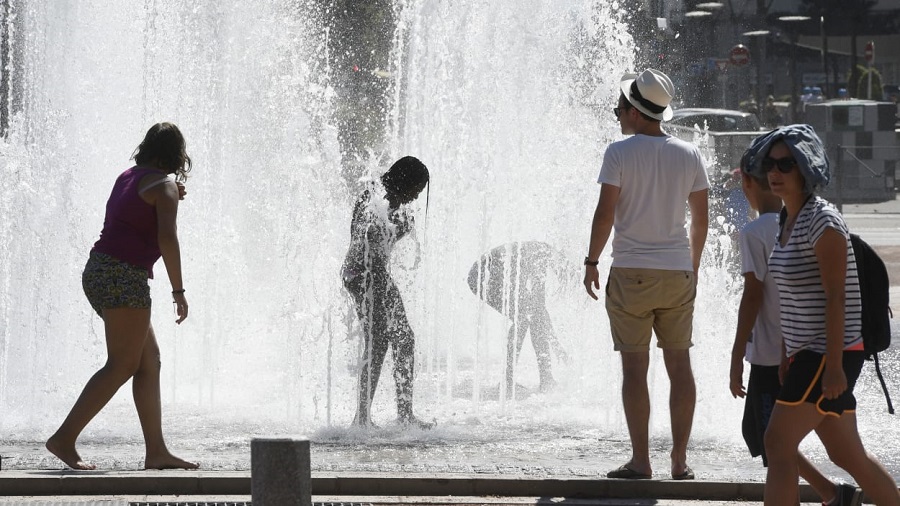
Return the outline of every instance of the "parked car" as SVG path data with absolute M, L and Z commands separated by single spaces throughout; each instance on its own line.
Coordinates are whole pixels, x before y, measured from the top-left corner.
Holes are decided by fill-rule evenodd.
M 707 168 L 711 179 L 717 182 L 728 179 L 732 171 L 739 166 L 740 157 L 754 138 L 761 134 L 763 130 L 757 117 L 752 113 L 736 110 L 705 108 L 683 108 L 673 110 L 673 117 L 670 121 L 663 123 L 663 128 L 670 134 L 697 145 L 707 161 Z
M 673 118 L 666 124 L 677 125 L 715 132 L 756 132 L 761 130 L 761 125 L 755 114 L 743 111 L 722 109 L 704 108 L 686 108 L 673 110 Z
M 891 84 L 883 85 L 883 97 L 884 101 L 892 102 L 900 104 L 900 85 Z
M 740 159 L 752 140 L 762 133 L 762 128 L 758 119 L 754 114 L 737 110 L 705 108 L 685 108 L 673 110 L 673 119 L 663 124 L 663 129 L 672 135 L 692 143 L 699 147 L 704 158 L 711 186 L 711 208 L 714 215 L 729 216 L 725 209 L 726 197 L 732 189 L 740 193 L 739 178 L 736 179 L 735 171 L 739 166 Z

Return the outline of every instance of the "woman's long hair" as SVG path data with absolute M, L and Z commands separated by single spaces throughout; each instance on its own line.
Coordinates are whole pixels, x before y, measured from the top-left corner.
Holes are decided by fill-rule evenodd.
M 192 164 L 191 159 L 186 152 L 186 143 L 182 134 L 176 125 L 166 122 L 154 124 L 148 131 L 143 140 L 133 153 L 132 157 L 138 165 L 147 165 L 156 162 L 157 167 L 169 173 L 174 173 L 178 181 L 185 181 Z

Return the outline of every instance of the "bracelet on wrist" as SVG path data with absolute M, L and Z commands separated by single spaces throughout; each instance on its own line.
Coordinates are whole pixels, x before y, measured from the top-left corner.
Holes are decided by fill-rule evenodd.
M 589 266 L 598 266 L 599 262 L 599 259 L 595 261 L 592 261 L 588 258 L 590 257 L 585 257 L 584 261 L 584 265 Z
M 185 289 L 180 289 L 176 290 L 172 290 L 172 294 L 183 294 L 185 293 Z

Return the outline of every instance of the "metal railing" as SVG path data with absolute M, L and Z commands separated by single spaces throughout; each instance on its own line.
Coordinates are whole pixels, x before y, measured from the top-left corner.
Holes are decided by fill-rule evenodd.
M 882 168 L 874 168 L 877 162 L 895 161 L 900 159 L 900 145 L 873 146 L 869 145 L 837 145 L 828 150 L 832 165 L 832 182 L 823 194 L 841 210 L 844 203 L 870 203 L 888 201 L 897 197 L 896 172 L 900 165 L 896 162 L 889 164 L 882 163 Z M 859 156 L 861 151 L 869 152 L 870 156 Z M 879 151 L 878 157 L 874 154 Z

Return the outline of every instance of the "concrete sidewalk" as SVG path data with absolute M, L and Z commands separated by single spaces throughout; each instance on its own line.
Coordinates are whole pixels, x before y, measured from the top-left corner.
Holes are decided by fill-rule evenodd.
M 658 499 L 586 499 L 529 497 L 523 498 L 458 497 L 346 497 L 312 496 L 313 506 L 501 506 L 505 505 L 516 506 L 529 505 L 624 506 L 744 506 L 761 503 L 754 501 L 656 500 Z M 88 500 L 76 497 L 40 498 L 0 498 L 0 504 L 12 504 L 34 506 L 251 506 L 250 496 L 218 496 L 188 499 L 176 496 L 133 496 L 117 498 L 101 497 Z M 801 506 L 820 506 L 820 502 L 803 502 Z
M 571 477 L 497 476 L 473 476 L 454 474 L 401 475 L 386 473 L 361 473 L 351 474 L 313 473 L 312 484 L 315 501 L 327 503 L 410 504 L 594 504 L 617 505 L 666 504 L 743 504 L 762 501 L 764 483 L 655 480 L 621 480 Z M 51 504 L 87 504 L 165 503 L 214 504 L 250 502 L 250 472 L 161 471 L 109 472 L 105 471 L 2 471 L 0 475 L 0 503 L 11 501 L 34 505 L 42 501 Z M 815 504 L 817 499 L 810 487 L 804 485 L 801 490 L 803 500 Z
M 378 497 L 312 496 L 313 506 L 501 506 L 505 505 L 518 506 L 526 505 L 627 506 L 743 506 L 761 503 L 757 501 L 725 501 L 645 499 L 584 499 L 533 497 L 511 498 L 476 497 Z M 87 500 L 77 497 L 33 498 L 0 498 L 0 504 L 18 504 L 32 506 L 251 506 L 250 496 L 214 496 L 198 498 L 188 498 L 176 496 L 130 496 L 128 497 L 98 497 Z M 802 502 L 802 506 L 820 506 L 820 502 Z

